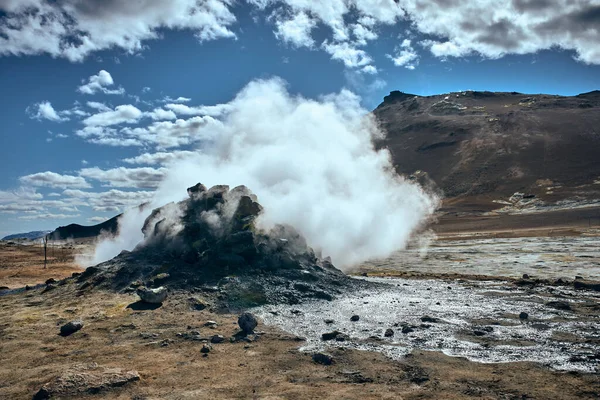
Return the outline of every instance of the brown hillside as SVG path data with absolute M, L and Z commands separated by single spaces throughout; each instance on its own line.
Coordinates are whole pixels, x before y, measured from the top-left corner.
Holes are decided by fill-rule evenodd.
M 419 170 L 424 171 L 444 191 L 446 205 L 470 211 L 485 211 L 502 207 L 491 200 L 507 200 L 514 192 L 522 192 L 548 205 L 563 200 L 587 201 L 600 198 L 600 92 L 596 91 L 571 97 L 558 96 L 466 91 L 426 97 L 393 92 L 373 111 L 387 133 L 383 146 L 390 149 L 395 164 L 401 173 L 412 174 Z

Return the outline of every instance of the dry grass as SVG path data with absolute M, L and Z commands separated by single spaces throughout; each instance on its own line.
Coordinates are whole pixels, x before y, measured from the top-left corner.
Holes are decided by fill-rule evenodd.
M 47 265 L 44 269 L 44 249 L 40 244 L 28 245 L 0 243 L 0 285 L 11 288 L 22 287 L 26 285 L 32 286 L 44 282 L 50 278 L 60 279 L 69 276 L 74 272 L 81 272 L 81 267 L 76 264 L 75 257 L 79 249 L 71 245 L 59 245 L 49 246 L 47 252 Z
M 331 366 L 316 365 L 309 355 L 298 351 L 301 342 L 274 328 L 259 326 L 264 336 L 252 343 L 239 342 L 215 344 L 208 357 L 203 357 L 200 351 L 202 343 L 177 337 L 177 333 L 199 330 L 203 336 L 222 334 L 227 338 L 236 332 L 236 315 L 216 314 L 209 310 L 193 311 L 188 306 L 186 293 L 171 295 L 163 306 L 155 310 L 135 311 L 123 306 L 137 300 L 136 296 L 97 291 L 80 292 L 73 282 L 46 293 L 36 290 L 0 298 L 0 338 L 2 345 L 0 356 L 0 399 L 30 398 L 44 384 L 76 364 L 94 362 L 106 366 L 138 371 L 142 378 L 140 382 L 88 397 L 119 399 L 406 399 L 458 399 L 476 397 L 487 399 L 507 398 L 566 399 L 594 398 L 600 389 L 598 377 L 591 375 L 554 372 L 531 363 L 480 364 L 434 352 L 417 351 L 403 361 L 392 361 L 377 353 L 336 349 L 330 349 L 337 363 Z M 74 318 L 82 318 L 86 324 L 82 330 L 68 337 L 57 336 L 59 325 Z M 214 329 L 202 326 L 207 320 L 215 320 L 219 325 Z M 154 338 L 141 337 L 144 332 L 157 334 Z

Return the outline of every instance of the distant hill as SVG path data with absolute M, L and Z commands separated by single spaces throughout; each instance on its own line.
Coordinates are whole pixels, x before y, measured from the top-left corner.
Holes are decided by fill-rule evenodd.
M 118 218 L 122 215 L 120 214 L 100 224 L 89 226 L 84 226 L 77 224 L 72 224 L 65 226 L 61 226 L 49 234 L 49 238 L 53 240 L 68 239 L 72 238 L 73 239 L 95 237 L 99 236 L 103 232 L 111 234 L 116 234 L 118 230 Z
M 31 240 L 41 238 L 47 234 L 51 232 L 52 231 L 30 231 L 32 232 L 14 234 L 8 235 L 2 238 L 2 240 L 27 239 Z
M 508 199 L 516 192 L 539 199 L 547 204 L 573 199 L 600 199 L 600 90 L 569 97 L 539 94 L 533 95 L 511 92 L 485 92 L 469 91 L 430 96 L 420 96 L 394 91 L 373 112 L 387 136 L 380 146 L 389 148 L 398 172 L 417 177 L 422 176 L 424 171 L 445 194 L 445 205 L 452 204 L 457 207 L 479 207 L 482 211 L 499 207 L 497 200 Z

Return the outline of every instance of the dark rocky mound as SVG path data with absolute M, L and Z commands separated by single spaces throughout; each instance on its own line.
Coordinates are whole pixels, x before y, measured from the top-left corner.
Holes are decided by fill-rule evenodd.
M 112 235 L 116 234 L 118 230 L 118 220 L 121 215 L 120 214 L 102 223 L 90 226 L 85 226 L 77 224 L 71 224 L 59 227 L 48 235 L 49 239 L 55 240 L 68 239 L 77 239 L 82 238 L 97 237 L 104 233 Z
M 329 260 L 319 258 L 297 231 L 289 226 L 278 225 L 267 231 L 258 229 L 255 223 L 262 209 L 255 195 L 242 185 L 230 190 L 228 186 L 215 186 L 209 189 L 200 183 L 188 189 L 189 198 L 178 203 L 171 203 L 154 210 L 144 223 L 142 230 L 145 236 L 144 242 L 131 252 L 124 252 L 110 261 L 88 269 L 78 278 L 84 288 L 96 286 L 122 291 L 132 291 L 143 285 L 150 287 L 165 286 L 171 290 L 184 290 L 212 292 L 229 307 L 242 307 L 271 303 L 296 303 L 309 298 L 331 299 L 343 290 L 362 283 L 348 277 L 333 266 Z

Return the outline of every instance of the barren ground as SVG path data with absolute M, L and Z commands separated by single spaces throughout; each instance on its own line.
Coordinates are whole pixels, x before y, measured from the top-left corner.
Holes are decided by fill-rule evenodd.
M 264 333 L 254 341 L 230 343 L 228 339 L 237 331 L 237 314 L 219 313 L 211 307 L 199 312 L 190 308 L 187 293 L 172 293 L 162 307 L 152 310 L 135 308 L 136 295 L 82 289 L 74 280 L 43 294 L 43 287 L 0 297 L 0 399 L 30 399 L 41 386 L 80 364 L 94 362 L 99 365 L 139 371 L 140 381 L 95 394 L 79 395 L 73 398 L 152 399 L 305 399 L 309 398 L 354 399 L 453 399 L 474 398 L 497 399 L 590 399 L 600 398 L 600 379 L 597 372 L 560 371 L 532 362 L 483 363 L 416 348 L 405 357 L 393 360 L 378 352 L 342 348 L 334 343 L 327 349 L 336 361 L 330 366 L 316 364 L 309 353 L 298 350 L 308 343 L 274 326 L 260 324 L 257 330 Z M 40 283 L 51 277 L 59 279 L 79 270 L 71 261 L 51 262 L 45 271 L 42 267 L 39 249 L 1 245 L 0 250 L 0 286 L 16 287 Z M 442 279 L 450 283 L 478 278 L 469 274 L 453 275 L 449 266 L 446 271 L 427 271 L 408 267 L 409 273 L 396 268 L 395 273 L 412 280 L 416 286 L 420 279 Z M 575 308 L 576 318 L 599 318 L 597 295 L 585 291 L 580 299 L 572 299 L 588 308 Z M 198 331 L 203 338 L 221 333 L 226 341 L 214 345 L 206 358 L 200 351 L 203 342 L 185 338 L 191 331 Z M 67 337 L 58 336 L 59 326 L 78 317 L 85 321 L 84 329 Z M 394 275 L 394 269 L 370 266 L 369 273 Z M 544 296 L 562 299 L 560 294 L 549 290 Z M 203 326 L 209 319 L 218 322 L 215 328 Z M 567 337 L 562 339 L 566 346 L 579 338 Z M 433 259 L 442 264 L 445 255 L 440 253 Z M 211 301 L 209 293 L 194 293 Z M 414 265 L 425 262 L 415 255 Z M 452 240 L 450 246 L 460 246 Z

